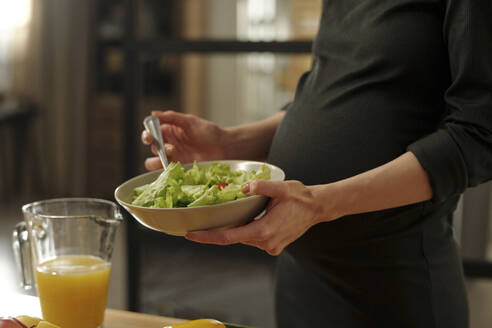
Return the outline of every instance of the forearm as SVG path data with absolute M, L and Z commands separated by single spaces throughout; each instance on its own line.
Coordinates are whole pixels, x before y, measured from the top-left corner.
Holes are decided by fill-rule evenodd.
M 313 193 L 317 200 L 316 203 L 320 205 L 319 221 L 327 221 L 341 216 L 381 210 L 410 204 L 432 199 L 432 190 L 426 173 L 419 163 L 417 159 L 410 151 L 394 160 L 376 168 L 352 177 L 331 184 L 311 186 Z
M 268 154 L 273 137 L 277 128 L 285 115 L 285 111 L 280 111 L 280 112 L 264 120 L 257 122 L 245 124 L 225 129 L 224 139 L 225 151 L 225 155 L 226 159 L 238 159 L 261 160 L 265 160 Z

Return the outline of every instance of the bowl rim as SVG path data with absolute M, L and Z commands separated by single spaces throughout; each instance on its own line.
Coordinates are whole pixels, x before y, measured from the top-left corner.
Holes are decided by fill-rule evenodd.
M 117 202 L 122 206 L 127 207 L 145 210 L 156 211 L 164 211 L 189 210 L 193 209 L 217 207 L 224 206 L 228 206 L 231 204 L 236 204 L 239 202 L 252 201 L 250 200 L 265 198 L 270 198 L 263 195 L 254 195 L 243 198 L 225 202 L 217 204 L 196 206 L 192 207 L 182 207 L 164 208 L 146 207 L 132 204 L 122 200 L 117 195 L 124 185 L 128 184 L 135 180 L 143 178 L 145 176 L 156 174 L 160 175 L 164 169 L 154 170 L 155 171 L 146 172 L 129 179 L 125 181 L 116 188 L 114 192 L 114 196 Z M 272 164 L 266 162 L 245 160 L 215 160 L 213 161 L 205 161 L 197 162 L 197 164 L 206 165 L 214 163 L 243 163 L 264 164 L 271 167 L 275 168 L 281 172 L 281 180 L 273 180 L 276 181 L 285 181 L 285 172 L 280 168 Z M 182 164 L 184 168 L 190 167 L 194 163 L 192 162 L 190 163 Z

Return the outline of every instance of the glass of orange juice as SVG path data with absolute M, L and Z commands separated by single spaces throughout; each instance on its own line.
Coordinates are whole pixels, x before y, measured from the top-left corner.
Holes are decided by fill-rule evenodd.
M 22 206 L 25 221 L 16 225 L 13 235 L 14 251 L 22 273 L 22 286 L 27 289 L 36 285 L 40 300 L 43 318 L 63 328 L 93 328 L 102 327 L 104 318 L 111 265 L 111 258 L 116 230 L 123 218 L 116 203 L 104 200 L 88 198 L 65 198 L 40 201 Z

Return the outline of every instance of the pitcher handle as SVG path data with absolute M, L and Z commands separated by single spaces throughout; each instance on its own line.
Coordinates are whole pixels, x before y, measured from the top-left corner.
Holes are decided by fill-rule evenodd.
M 13 247 L 14 255 L 18 270 L 20 274 L 21 278 L 21 287 L 27 290 L 32 289 L 34 280 L 33 273 L 32 255 L 30 246 L 29 235 L 25 222 L 19 222 L 15 227 L 13 231 Z

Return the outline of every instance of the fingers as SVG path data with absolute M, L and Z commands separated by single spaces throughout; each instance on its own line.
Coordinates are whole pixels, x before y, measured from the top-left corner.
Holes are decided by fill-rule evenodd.
M 157 156 L 155 157 L 147 158 L 145 161 L 145 168 L 148 170 L 154 170 L 161 169 L 162 165 L 157 153 L 157 151 L 154 145 L 152 145 L 151 148 L 152 153 Z M 164 147 L 166 154 L 167 157 L 169 162 L 173 161 L 173 158 L 176 152 L 176 149 L 174 145 L 170 144 L 165 144 Z
M 143 144 L 148 145 L 152 144 L 153 139 L 151 135 L 145 130 L 144 130 L 141 135 L 141 140 Z
M 162 164 L 159 158 L 157 157 L 150 157 L 152 158 L 147 158 L 145 161 L 145 168 L 150 171 L 157 170 L 162 168 Z
M 161 124 L 161 128 L 164 138 L 165 142 L 171 141 L 167 139 L 169 139 L 183 131 L 183 129 L 189 128 L 190 122 L 190 115 L 184 114 L 178 112 L 172 111 L 152 111 L 152 115 L 157 116 Z M 152 144 L 153 138 L 148 132 L 144 130 L 141 135 L 141 139 L 144 144 L 148 145 Z
M 184 128 L 188 126 L 189 120 L 189 115 L 184 114 L 177 112 L 169 110 L 167 111 L 152 111 L 152 115 L 156 116 L 159 120 L 161 124 L 173 124 Z
M 259 248 L 274 256 L 279 255 L 288 243 L 280 243 L 278 238 L 275 237 L 274 232 L 265 225 L 254 222 L 250 223 L 250 224 L 236 228 L 226 230 L 210 231 L 203 231 L 191 232 L 186 235 L 185 238 L 192 241 L 209 244 L 224 245 L 229 245 L 239 243 Z
M 161 124 L 161 132 L 163 136 L 164 142 L 175 140 L 175 136 L 182 132 L 182 129 L 176 126 L 175 126 L 168 124 Z M 149 133 L 145 130 L 143 130 L 141 134 L 141 140 L 143 144 L 148 145 L 152 144 L 153 140 L 153 138 L 150 133 Z
M 273 198 L 279 197 L 284 195 L 286 187 L 285 183 L 281 181 L 259 180 L 255 180 L 249 183 L 248 183 L 243 186 L 243 192 L 248 195 L 254 195 L 258 194 L 267 196 Z
M 255 247 L 266 252 L 270 255 L 275 256 L 279 255 L 282 251 L 284 247 L 280 247 L 274 246 L 276 247 L 270 247 L 268 242 L 254 241 L 244 241 L 241 243 L 250 246 Z
M 201 231 L 188 233 L 185 237 L 190 240 L 198 242 L 222 245 L 228 245 L 238 243 L 266 240 L 272 237 L 273 235 L 272 227 L 262 223 L 268 214 L 268 213 L 260 220 L 254 221 L 246 225 L 231 229 L 214 231 Z M 243 186 L 243 192 L 249 195 L 259 194 L 271 197 L 273 198 L 280 197 L 286 193 L 287 186 L 280 181 L 259 180 L 255 180 Z
M 163 137 L 164 142 L 167 142 L 176 139 L 172 136 L 178 134 L 180 130 L 180 128 L 166 124 L 162 124 L 161 126 L 161 130 Z M 153 141 L 153 138 L 149 132 L 145 130 L 143 130 L 141 134 L 141 140 L 143 144 L 147 145 L 151 145 Z
M 260 234 L 261 236 L 260 225 L 255 221 L 249 224 L 235 228 L 225 230 L 203 231 L 189 232 L 184 238 L 197 242 L 210 244 L 223 245 L 229 245 L 243 242 L 244 241 L 252 241 L 259 238 Z
M 186 129 L 189 125 L 190 119 L 190 115 L 180 113 L 170 110 L 164 112 L 160 111 L 152 111 L 152 115 L 156 116 L 159 120 L 161 124 L 161 128 L 163 136 L 169 137 L 167 134 L 171 135 L 176 132 L 176 128 L 181 129 Z M 152 142 L 152 136 L 145 129 L 141 135 L 142 142 L 146 145 L 150 145 Z M 165 137 L 164 139 L 165 143 L 167 141 Z M 166 131 L 171 129 L 172 131 Z M 169 132 L 174 132 L 170 133 Z
M 151 151 L 154 155 L 158 156 L 157 149 L 155 146 L 155 145 L 152 144 L 151 147 Z
M 166 155 L 168 158 L 169 160 L 174 154 L 176 149 L 174 145 L 165 143 L 164 148 Z M 156 146 L 152 144 L 151 147 L 151 151 L 154 155 L 158 156 L 157 150 Z

